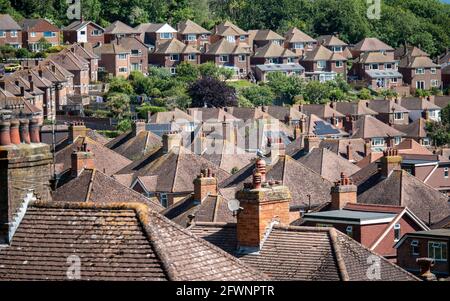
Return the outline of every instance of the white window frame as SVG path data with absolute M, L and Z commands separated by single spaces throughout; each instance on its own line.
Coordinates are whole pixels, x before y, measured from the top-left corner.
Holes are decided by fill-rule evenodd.
M 396 242 L 400 240 L 401 236 L 401 225 L 398 223 L 397 222 L 394 226 L 394 242 Z
M 344 65 L 343 61 L 337 61 L 335 62 L 336 68 L 342 68 Z
M 173 37 L 173 33 L 167 32 L 161 32 L 160 35 L 160 39 L 172 39 Z
M 188 60 L 191 61 L 196 61 L 197 57 L 198 56 L 194 53 L 190 53 L 189 55 L 188 53 Z
M 404 120 L 404 113 L 402 112 L 396 112 L 392 113 L 394 114 L 394 120 Z
M 197 39 L 195 34 L 187 34 L 186 36 L 186 40 L 189 41 L 196 41 Z
M 15 38 L 16 37 L 18 36 L 18 31 L 16 30 L 12 30 L 11 29 L 10 36 Z
M 100 36 L 102 35 L 102 31 L 98 29 L 93 29 L 91 33 L 91 36 Z
M 225 63 L 229 62 L 229 55 L 220 55 L 219 58 L 219 62 Z M 222 59 L 225 58 L 226 58 L 226 60 Z
M 119 73 L 124 73 L 128 72 L 128 68 L 126 67 L 119 67 Z
M 399 145 L 400 144 L 402 140 L 401 141 L 401 137 L 397 136 L 394 138 L 394 143 L 395 145 Z
M 343 51 L 343 47 L 341 46 L 334 46 L 333 48 L 333 52 L 338 53 L 342 53 Z
M 446 242 L 436 241 L 428 241 L 428 257 L 433 259 L 436 261 L 446 262 L 447 260 L 447 244 Z M 436 249 L 441 249 L 440 253 L 441 253 L 439 258 L 436 257 Z M 432 251 L 432 252 L 429 251 L 433 250 Z M 431 246 L 431 250 L 430 248 Z
M 0 31 L 0 36 L 1 38 L 5 38 L 6 36 L 6 31 Z
M 372 138 L 371 141 L 372 146 L 384 146 L 385 144 L 385 139 L 383 138 Z M 383 143 L 378 143 L 381 142 Z
M 449 177 L 449 169 L 450 168 L 446 167 L 444 169 L 444 178 L 448 179 Z
M 325 60 L 320 60 L 318 61 L 317 62 L 317 68 L 320 69 L 325 69 L 327 64 Z
M 303 49 L 305 48 L 305 44 L 300 42 L 295 42 L 297 43 L 293 43 L 293 49 Z
M 420 255 L 419 245 L 419 241 L 417 240 L 412 240 L 410 245 L 411 247 L 411 255 L 416 256 Z
M 416 84 L 416 89 L 425 89 L 426 88 L 425 83 L 425 81 L 417 81 Z M 422 82 L 423 86 L 424 87 L 419 87 Z
M 392 69 L 392 63 L 387 63 L 384 65 L 385 69 Z M 391 67 L 388 67 L 389 66 Z
M 430 138 L 426 137 L 421 140 L 421 144 L 424 146 L 430 146 Z
M 235 36 L 226 36 L 226 40 L 231 43 L 235 43 L 236 39 L 235 41 Z
M 170 61 L 179 61 L 180 59 L 180 55 L 178 54 L 170 54 Z
M 288 57 L 287 60 L 288 63 L 295 63 L 295 58 L 293 57 Z
M 131 57 L 138 57 L 142 56 L 142 51 L 139 49 L 131 49 Z M 133 51 L 135 51 L 138 53 L 134 53 L 133 55 Z
M 245 62 L 246 60 L 246 55 L 244 54 L 240 54 L 238 57 L 238 61 L 241 62 Z
M 435 68 L 431 68 L 430 70 L 431 74 L 436 74 L 437 73 L 437 69 Z
M 239 40 L 241 41 L 245 41 L 246 40 L 246 36 L 244 35 L 240 35 Z
M 379 65 L 377 64 L 370 64 L 369 67 L 370 70 L 379 70 Z M 376 68 L 373 67 L 376 66 Z
M 439 85 L 439 80 L 431 80 L 431 87 L 438 87 Z
M 30 36 L 32 37 L 36 37 L 36 32 L 30 32 Z
M 176 67 L 170 67 L 169 70 L 171 74 L 172 75 L 176 75 Z
M 391 82 L 394 83 L 398 83 L 398 78 L 391 78 Z
M 127 58 L 127 54 L 125 53 L 119 53 L 118 55 L 118 59 L 121 60 L 126 60 Z
M 415 74 L 417 75 L 421 75 L 425 74 L 425 69 L 423 68 L 416 68 L 415 70 Z

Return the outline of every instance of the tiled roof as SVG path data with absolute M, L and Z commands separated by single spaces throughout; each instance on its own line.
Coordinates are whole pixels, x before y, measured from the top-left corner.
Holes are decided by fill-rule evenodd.
M 0 30 L 20 30 L 22 29 L 19 25 L 10 15 L 6 14 L 0 14 Z
M 141 131 L 134 136 L 133 132 L 131 130 L 122 134 L 105 144 L 105 146 L 111 149 L 125 157 L 131 160 L 136 160 L 162 146 L 161 138 L 149 131 Z
M 317 47 L 312 51 L 308 51 L 303 59 L 305 61 L 326 61 L 330 60 L 335 61 L 346 61 L 347 59 L 338 53 L 335 53 L 330 50 L 324 46 L 322 45 L 321 45 Z
M 158 203 L 145 197 L 141 194 L 121 184 L 113 178 L 106 175 L 99 170 L 85 169 L 80 174 L 78 177 L 66 183 L 55 191 L 52 196 L 53 201 L 68 202 L 83 202 L 106 203 L 123 202 L 127 203 L 132 202 L 139 202 L 147 205 L 152 209 L 158 211 L 162 211 L 164 208 Z
M 426 120 L 422 118 L 420 118 L 407 125 L 393 125 L 393 127 L 402 132 L 406 134 L 405 137 L 416 138 L 423 138 L 427 137 L 426 126 Z
M 177 108 L 176 107 L 173 111 L 165 112 L 157 112 L 151 115 L 148 122 L 151 123 L 165 124 L 169 123 L 174 120 L 176 121 L 183 120 L 187 122 L 191 122 L 194 121 L 192 116 Z
M 391 63 L 396 61 L 396 60 L 380 52 L 366 52 L 368 53 L 364 53 L 358 58 L 358 62 L 365 64 L 374 63 Z
M 409 139 L 405 139 L 399 144 L 395 147 L 399 150 L 399 154 L 407 154 L 428 155 L 433 155 L 433 153 L 410 137 Z
M 364 39 L 357 43 L 353 48 L 353 50 L 360 51 L 371 51 L 390 50 L 395 50 L 390 46 L 388 45 L 376 38 L 364 38 Z
M 247 165 L 254 159 L 255 155 L 251 153 L 245 152 L 245 150 L 241 149 L 237 146 L 233 145 L 226 141 L 220 140 L 216 140 L 209 142 L 212 139 L 208 139 L 207 145 L 212 147 L 209 150 L 208 147 L 201 156 L 227 172 L 231 173 L 234 168 L 239 170 Z
M 304 105 L 300 105 L 300 111 L 308 115 L 309 115 L 313 114 L 322 119 L 326 119 L 334 117 L 343 117 L 345 116 L 338 111 L 330 106 L 330 104 L 302 104 Z
M 263 280 L 267 277 L 216 247 L 195 236 L 144 205 L 135 203 L 127 204 L 122 203 L 106 204 L 42 202 L 32 202 L 29 207 L 9 246 L 0 249 L 0 278 L 6 280 L 68 280 L 68 264 L 69 256 L 77 256 L 80 261 L 80 280 L 182 280 L 186 281 L 199 280 Z
M 182 21 L 178 23 L 177 27 L 178 33 L 183 34 L 208 34 L 211 32 L 206 29 L 202 27 L 196 23 L 190 20 L 185 20 L 187 21 Z
M 154 52 L 156 54 L 179 54 L 200 53 L 199 50 L 195 49 L 195 48 L 180 41 L 174 38 L 173 39 L 166 41 L 162 43 L 157 46 Z
M 434 103 L 441 108 L 443 108 L 449 105 L 450 103 L 450 96 L 435 96 L 434 99 Z
M 333 182 L 338 181 L 341 177 L 341 173 L 343 172 L 347 175 L 351 175 L 355 173 L 361 169 L 341 156 L 325 148 L 314 148 L 311 152 L 299 159 L 298 161 L 311 169 L 329 181 Z
M 399 67 L 404 68 L 440 68 L 440 66 L 436 64 L 427 56 L 417 56 L 411 57 L 407 56 L 409 57 L 405 57 L 399 62 Z
M 109 44 L 103 44 L 97 47 L 93 48 L 94 53 L 99 56 L 100 56 L 103 54 L 115 54 L 130 53 L 130 50 L 126 49 L 122 46 L 117 44 L 118 43 L 111 43 Z
M 239 258 L 246 263 L 266 274 L 274 280 L 295 280 L 312 281 L 316 280 L 341 281 L 368 281 L 367 272 L 370 266 L 367 260 L 370 256 L 374 256 L 380 260 L 381 268 L 380 280 L 403 281 L 409 280 L 414 281 L 419 279 L 380 256 L 374 253 L 344 234 L 332 228 L 321 228 L 286 226 L 275 225 L 266 238 L 259 253 L 242 255 L 236 253 L 237 236 L 235 224 L 205 223 L 195 223 L 190 230 L 196 235 L 218 246 Z
M 364 139 L 373 138 L 393 137 L 400 136 L 405 136 L 405 134 L 386 124 L 380 121 L 374 117 L 369 115 L 365 115 L 355 122 L 352 138 L 360 138 Z
M 367 106 L 365 101 L 361 100 L 360 101 L 352 102 L 336 102 L 334 103 L 335 107 L 335 110 L 346 116 L 351 116 L 372 115 L 377 115 L 378 113 Z
M 237 121 L 238 119 L 228 112 L 227 112 L 222 108 L 192 108 L 188 110 L 189 115 L 193 117 L 196 122 L 215 123 L 221 123 L 225 120 L 226 121 Z
M 247 50 L 240 46 L 235 44 L 228 41 L 224 38 L 222 38 L 222 39 L 210 45 L 208 49 L 205 53 L 206 54 L 212 55 L 229 54 L 246 54 L 250 53 Z
M 403 45 L 399 46 L 401 47 L 396 48 L 394 54 L 396 58 L 401 58 L 405 56 L 405 54 L 409 55 L 410 57 L 423 56 L 429 56 L 429 54 L 419 48 L 415 46 L 411 46 L 411 45 L 406 46 L 406 52 L 405 50 L 405 46 Z
M 365 155 L 365 141 L 360 138 L 351 139 L 353 138 L 342 138 L 340 139 L 324 139 L 320 142 L 319 147 L 321 148 L 325 148 L 342 157 L 347 159 L 347 145 L 351 145 L 351 153 L 353 160 L 357 161 L 357 162 L 361 160 Z
M 284 40 L 284 37 L 283 37 L 277 33 L 271 30 L 263 29 L 265 30 L 249 30 L 248 33 L 252 40 L 257 41 L 280 40 Z
M 77 31 L 82 28 L 90 24 L 91 24 L 95 27 L 100 28 L 98 29 L 104 30 L 102 27 L 95 23 L 91 21 L 87 21 L 75 20 L 67 26 L 62 29 L 65 31 L 69 31 L 73 30 Z
M 398 112 L 408 112 L 408 109 L 407 109 L 394 101 L 390 100 L 380 99 L 369 100 L 369 108 L 379 113 L 387 113 L 391 114 L 393 111 Z
M 269 43 L 261 47 L 256 49 L 255 53 L 253 55 L 254 58 L 260 58 L 279 57 L 297 57 L 299 56 L 288 49 L 287 49 L 279 45 L 273 43 Z
M 421 181 L 407 172 L 402 170 L 395 170 L 386 178 L 380 178 L 378 182 L 358 196 L 358 202 L 362 203 L 392 205 L 403 206 L 407 207 L 422 220 L 428 223 L 429 217 L 431 213 L 431 223 L 437 222 L 450 214 L 450 208 L 448 204 L 448 196 L 447 196 Z
M 321 44 L 325 46 L 346 46 L 348 45 L 337 37 L 333 35 L 323 35 L 316 38 L 316 40 Z
M 440 110 L 441 108 L 432 102 L 424 98 L 414 97 L 411 97 L 407 98 L 401 99 L 400 103 L 402 107 L 406 108 L 408 110 Z
M 120 21 L 116 21 L 112 23 L 112 24 L 105 28 L 105 34 L 139 34 L 139 31 L 127 25 Z
M 19 22 L 19 23 L 23 30 L 28 31 L 42 32 L 46 31 L 50 31 L 59 32 L 59 28 L 54 25 L 47 20 L 45 19 L 24 19 Z
M 271 116 L 283 122 L 287 121 L 286 120 L 286 116 L 292 120 L 300 120 L 307 117 L 306 115 L 295 108 L 286 106 L 268 106 L 266 107 L 265 108 L 266 112 Z
M 287 32 L 285 36 L 288 43 L 305 42 L 317 42 L 316 40 L 305 33 L 294 27 Z
M 230 21 L 226 21 L 222 23 L 215 26 L 213 33 L 217 35 L 225 36 L 232 35 L 247 35 L 249 34 L 231 22 Z
M 333 183 L 325 179 L 319 174 L 297 161 L 286 155 L 280 157 L 274 165 L 268 165 L 266 177 L 269 180 L 277 180 L 281 181 L 283 185 L 288 187 L 292 193 L 291 207 L 309 207 L 309 194 L 311 197 L 311 206 L 313 207 L 329 201 L 331 188 Z M 254 170 L 254 163 L 251 163 L 224 181 L 219 182 L 219 187 L 226 188 L 235 187 L 236 191 L 243 188 L 244 183 L 251 182 L 252 174 Z

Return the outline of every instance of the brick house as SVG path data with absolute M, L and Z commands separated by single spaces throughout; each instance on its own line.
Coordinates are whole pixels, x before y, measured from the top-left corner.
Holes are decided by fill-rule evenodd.
M 104 30 L 104 39 L 105 43 L 110 43 L 118 38 L 123 37 L 136 37 L 139 35 L 139 31 L 131 27 L 120 21 L 115 21 L 109 26 Z
M 359 42 L 352 47 L 350 48 L 353 58 L 357 58 L 363 54 L 366 54 L 372 52 L 378 52 L 382 54 L 384 54 L 391 59 L 394 59 L 394 49 L 390 46 L 388 45 L 376 38 L 365 38 Z
M 177 24 L 177 36 L 179 40 L 186 44 L 194 47 L 201 51 L 205 49 L 205 45 L 210 43 L 210 39 L 211 33 L 210 31 L 202 27 L 196 23 L 190 20 L 185 20 L 187 21 L 182 21 Z
M 251 52 L 252 46 L 250 42 L 249 33 L 243 30 L 228 20 L 224 22 L 219 24 L 214 27 L 211 38 L 211 43 L 214 44 L 218 42 L 223 39 L 224 39 L 230 43 L 240 47 L 245 50 Z
M 70 43 L 68 44 L 79 43 L 90 43 L 94 45 L 101 44 L 105 43 L 105 37 L 104 35 L 105 29 L 99 25 L 91 21 L 77 20 L 67 26 L 63 28 L 63 35 L 64 43 Z
M 19 25 L 10 15 L 6 14 L 0 14 L 0 45 L 9 45 L 14 48 L 22 48 L 22 29 Z
M 54 46 L 60 45 L 60 34 L 61 32 L 59 28 L 48 21 L 44 19 L 25 19 L 20 22 L 20 26 L 22 27 L 22 42 L 23 46 L 29 49 L 30 51 L 37 52 L 42 50 L 42 44 L 39 42 L 44 40 Z
M 236 43 L 229 42 L 228 40 L 224 38 L 210 45 L 204 54 L 201 55 L 201 62 L 204 63 L 209 61 L 214 62 L 217 66 L 221 66 L 235 70 L 235 78 L 241 78 L 246 77 L 250 70 L 250 53 L 247 49 L 242 47 Z
M 441 120 L 441 107 L 434 104 L 430 97 L 424 98 L 426 97 L 410 97 L 408 98 L 402 98 L 398 100 L 398 103 L 409 111 L 409 120 L 415 121 L 422 118 L 428 121 L 433 121 L 437 122 Z
M 305 69 L 307 71 L 305 73 L 306 77 L 323 82 L 330 80 L 334 80 L 339 73 L 345 81 L 346 80 L 347 72 L 347 67 L 346 63 L 347 59 L 339 53 L 330 50 L 324 46 L 320 45 L 313 50 L 306 52 L 304 56 L 301 58 L 300 63 Z
M 397 251 L 397 264 L 401 267 L 410 272 L 416 274 L 420 272 L 419 266 L 417 263 L 417 258 L 430 258 L 434 260 L 434 263 L 431 268 L 431 272 L 435 274 L 436 276 L 445 278 L 450 276 L 449 255 L 450 233 L 450 229 L 435 229 L 431 230 L 415 232 L 406 234 L 396 243 L 395 247 Z
M 323 35 L 318 37 L 317 36 L 318 45 L 319 44 L 324 46 L 335 53 L 339 53 L 347 59 L 351 59 L 352 58 L 352 54 L 349 48 L 348 49 L 348 44 L 339 39 L 337 36 L 331 35 Z
M 135 29 L 139 34 L 139 38 L 144 44 L 148 46 L 150 52 L 154 49 L 161 44 L 173 39 L 177 37 L 177 30 L 168 24 L 166 23 L 145 23 L 138 25 Z
M 89 44 L 84 44 L 84 47 L 83 45 L 78 43 L 75 43 L 69 47 L 70 50 L 78 56 L 88 61 L 89 65 L 89 70 L 90 82 L 96 82 L 98 79 L 98 65 L 99 57 L 94 53 L 93 52 L 90 47 L 86 46 Z
M 148 60 L 149 56 L 148 52 L 148 48 L 139 38 L 135 37 L 124 37 L 118 39 L 118 44 L 122 47 L 130 52 L 130 71 L 138 71 L 144 74 L 148 74 Z
M 105 44 L 94 48 L 94 53 L 100 57 L 99 66 L 99 71 L 104 72 L 112 76 L 117 76 L 128 77 L 130 73 L 131 63 L 130 58 L 131 54 L 130 50 L 126 49 L 119 45 L 118 44 L 116 39 L 115 42 L 110 44 Z
M 367 106 L 372 110 L 378 113 L 375 117 L 386 124 L 395 125 L 408 125 L 410 117 L 409 114 L 409 110 L 402 106 L 400 101 L 397 97 L 394 100 L 390 99 L 376 99 L 366 102 Z
M 169 69 L 171 74 L 176 74 L 176 66 L 182 62 L 186 62 L 194 64 L 200 64 L 200 51 L 195 48 L 180 41 L 175 38 L 164 42 L 157 45 L 152 53 L 149 54 L 149 64 Z
M 271 42 L 272 43 L 267 43 L 260 47 L 255 49 L 255 53 L 251 56 L 250 61 L 252 66 L 256 65 L 275 64 L 290 64 L 297 63 L 299 56 L 288 49 L 284 48 L 278 44 Z
M 284 46 L 284 37 L 275 32 L 271 30 L 250 30 L 248 31 L 249 35 L 250 45 L 252 46 L 254 51 L 269 44 L 273 43 L 279 46 Z
M 303 113 L 309 116 L 313 114 L 323 120 L 331 124 L 335 127 L 340 129 L 344 129 L 344 115 L 337 111 L 333 102 L 328 104 L 304 104 L 298 105 L 298 110 Z
M 403 83 L 410 85 L 411 93 L 414 93 L 417 89 L 426 90 L 433 88 L 441 88 L 441 66 L 433 62 L 427 53 L 416 47 L 412 46 L 403 46 L 395 50 L 396 55 L 400 61 L 398 67 L 399 72 L 403 75 Z
M 368 204 L 357 204 L 357 187 L 345 176 L 341 174 L 341 179 L 337 181 L 331 191 L 331 203 L 328 211 L 324 211 L 313 213 L 306 213 L 303 217 L 302 226 L 323 227 L 333 227 L 357 241 L 367 248 L 388 259 L 395 261 L 396 257 L 396 251 L 393 245 L 399 241 L 404 233 L 409 233 L 430 229 L 412 212 L 408 208 L 397 206 L 388 206 Z
M 309 51 L 311 51 L 315 48 L 317 44 L 317 40 L 311 37 L 305 33 L 294 27 L 288 31 L 285 35 L 285 48 L 289 49 L 294 52 L 302 56 Z

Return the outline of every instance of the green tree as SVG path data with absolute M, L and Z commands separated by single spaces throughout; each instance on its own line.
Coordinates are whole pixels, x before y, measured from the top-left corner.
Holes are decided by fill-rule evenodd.
M 197 66 L 189 63 L 187 62 L 183 62 L 177 66 L 176 73 L 176 77 L 181 80 L 185 82 L 192 82 L 196 80 L 200 77 L 200 72 Z
M 305 83 L 300 77 L 296 76 L 289 76 L 279 72 L 272 72 L 274 73 L 269 73 L 267 77 L 268 81 L 267 85 L 272 91 L 275 95 L 278 104 L 282 104 L 284 103 L 288 104 L 292 104 L 295 96 L 302 95 L 304 90 Z
M 327 85 L 318 81 L 312 81 L 308 82 L 305 88 L 304 93 L 303 95 L 305 100 L 310 103 L 326 103 L 328 100 L 329 90 Z
M 275 99 L 275 95 L 270 88 L 271 87 L 265 86 L 256 85 L 246 88 L 242 89 L 240 92 L 247 100 L 251 102 L 253 106 L 262 106 L 269 105 L 273 104 L 273 103 Z
M 122 77 L 115 77 L 110 80 L 109 85 L 109 89 L 108 93 L 122 93 L 127 95 L 131 95 L 134 94 L 134 90 L 132 85 L 130 81 Z
M 107 105 L 113 115 L 113 118 L 115 118 L 119 120 L 119 121 L 130 115 L 130 98 L 128 94 L 114 92 L 107 95 Z
M 358 93 L 358 98 L 362 100 L 370 100 L 372 99 L 372 95 L 369 89 L 365 88 L 361 89 Z

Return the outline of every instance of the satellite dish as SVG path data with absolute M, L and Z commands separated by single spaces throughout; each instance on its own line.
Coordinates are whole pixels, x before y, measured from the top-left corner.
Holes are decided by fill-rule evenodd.
M 228 201 L 228 209 L 233 212 L 235 212 L 239 210 L 240 210 L 240 204 L 239 200 L 235 199 L 232 199 Z

